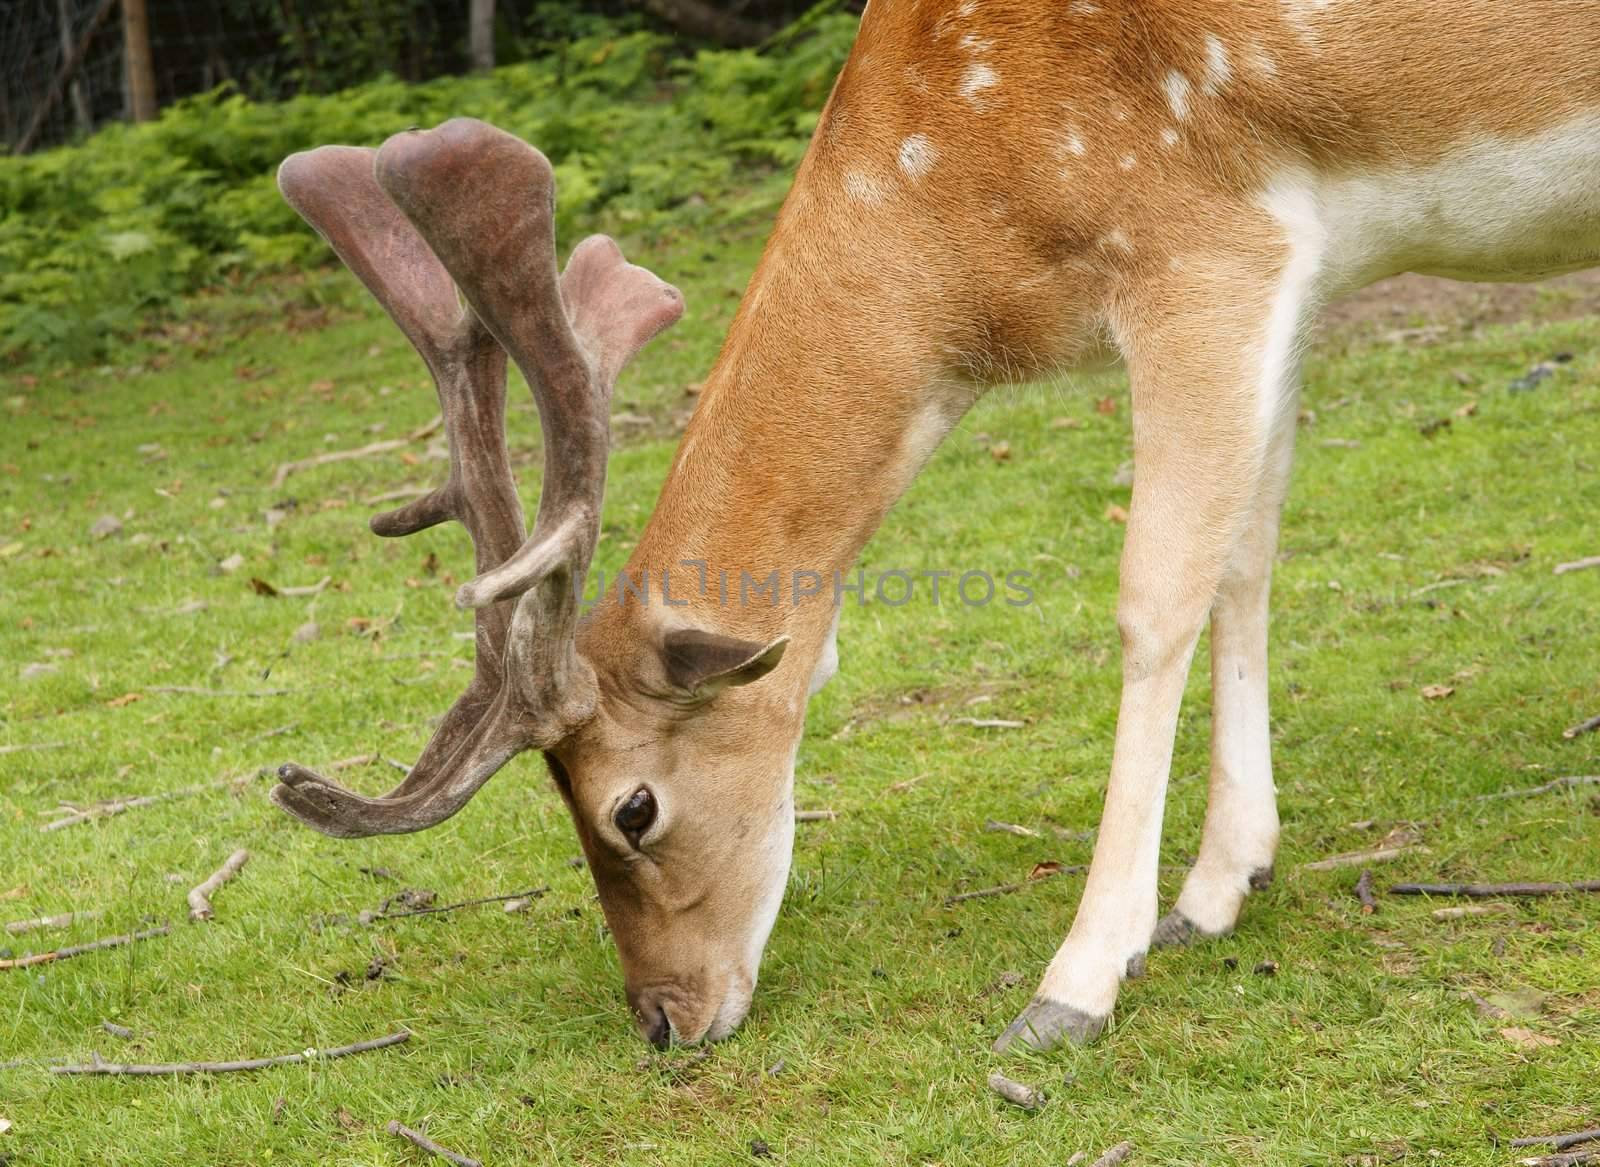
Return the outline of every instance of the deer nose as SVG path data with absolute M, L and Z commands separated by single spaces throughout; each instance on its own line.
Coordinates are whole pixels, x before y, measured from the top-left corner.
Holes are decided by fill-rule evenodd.
M 641 1033 L 655 1048 L 664 1050 L 670 1046 L 672 1035 L 672 1025 L 665 1008 L 661 1002 L 646 995 L 640 995 L 631 1002 Z

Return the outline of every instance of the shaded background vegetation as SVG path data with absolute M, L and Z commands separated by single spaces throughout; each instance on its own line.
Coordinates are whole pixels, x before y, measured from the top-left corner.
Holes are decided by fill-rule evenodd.
M 345 0 L 304 13 L 286 0 L 231 0 L 222 4 L 174 3 L 151 13 L 152 56 L 159 60 L 156 116 L 145 122 L 111 121 L 77 143 L 0 158 L 0 363 L 103 359 L 136 335 L 153 338 L 187 313 L 186 297 L 220 284 L 234 288 L 325 261 L 329 253 L 277 196 L 272 174 L 284 155 L 323 143 L 377 144 L 394 132 L 464 114 L 487 119 L 539 145 L 556 164 L 562 194 L 561 227 L 649 235 L 770 209 L 780 197 L 853 36 L 856 16 L 833 5 L 799 14 L 795 0 L 763 0 L 700 10 L 777 30 L 753 47 L 725 47 L 677 32 L 682 0 L 649 0 L 650 12 L 615 0 L 596 6 L 501 0 L 496 9 L 495 68 L 471 71 L 465 5 L 427 0 Z M 343 285 L 296 280 L 276 282 L 275 293 L 302 302 L 349 293 Z M 17 4 L 6 17 L 8 45 L 21 45 Z M 108 17 L 89 41 L 118 35 L 117 20 Z M 54 0 L 34 0 L 36 33 Z M 66 117 L 74 102 L 64 89 L 56 103 Z M 101 116 L 102 97 L 90 95 L 94 118 Z M 189 30 L 164 41 L 167 26 Z M 220 45 L 239 51 L 230 63 Z

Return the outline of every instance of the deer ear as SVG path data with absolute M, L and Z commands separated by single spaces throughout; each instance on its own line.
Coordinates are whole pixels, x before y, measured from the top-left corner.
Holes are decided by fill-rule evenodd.
M 781 637 L 767 644 L 745 640 L 699 629 L 681 629 L 666 633 L 662 646 L 663 663 L 668 677 L 673 685 L 700 700 L 708 700 L 729 687 L 749 684 L 767 675 L 780 663 L 789 642 L 789 637 Z

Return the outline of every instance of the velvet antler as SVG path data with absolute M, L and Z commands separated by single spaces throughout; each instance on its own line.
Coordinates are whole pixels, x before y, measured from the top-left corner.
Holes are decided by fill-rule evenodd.
M 435 378 L 450 446 L 450 472 L 445 485 L 401 509 L 373 517 L 372 530 L 385 537 L 409 534 L 454 517 L 465 525 L 475 544 L 477 578 L 461 588 L 457 603 L 476 608 L 477 662 L 473 682 L 452 707 L 402 785 L 380 799 L 361 797 L 293 763 L 282 766 L 272 797 L 285 810 L 326 834 L 350 837 L 421 830 L 454 814 L 512 755 L 556 744 L 593 712 L 595 677 L 574 647 L 582 580 L 597 543 L 609 437 L 609 401 L 616 376 L 643 344 L 680 316 L 683 302 L 676 289 L 626 261 L 610 238 L 593 236 L 576 247 L 562 276 L 555 274 L 554 177 L 544 156 L 509 134 L 472 119 L 455 119 L 434 131 L 397 134 L 378 151 L 329 146 L 288 158 L 278 172 L 281 191 L 378 299 L 417 349 Z M 546 446 L 543 485 L 534 532 L 524 540 L 523 517 L 505 444 L 505 352 L 517 360 L 535 394 Z

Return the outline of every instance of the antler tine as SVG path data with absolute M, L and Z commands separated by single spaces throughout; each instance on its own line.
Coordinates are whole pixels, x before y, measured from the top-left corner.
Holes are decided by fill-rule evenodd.
M 377 179 L 433 247 L 471 307 L 524 371 L 537 402 L 547 455 L 535 530 L 514 556 L 460 588 L 456 601 L 463 607 L 477 607 L 526 592 L 547 581 L 542 636 L 555 643 L 570 639 L 576 608 L 561 601 L 560 590 L 577 591 L 597 543 L 609 440 L 609 401 L 616 376 L 642 345 L 682 315 L 683 301 L 677 290 L 644 269 L 627 263 L 613 241 L 598 235 L 576 247 L 564 275 L 557 281 L 553 227 L 554 175 L 544 155 L 515 137 L 475 119 L 453 119 L 432 132 L 398 134 L 382 146 L 377 163 Z
M 405 534 L 452 516 L 466 524 L 477 548 L 479 579 L 464 589 L 464 606 L 478 606 L 478 672 L 401 786 L 384 798 L 364 798 L 295 765 L 283 766 L 273 798 L 280 806 L 325 833 L 349 837 L 420 830 L 454 814 L 511 757 L 523 749 L 554 745 L 592 713 L 595 677 L 573 646 L 581 582 L 597 541 L 608 441 L 608 408 L 614 378 L 642 345 L 683 312 L 680 294 L 644 269 L 627 264 L 612 241 L 596 236 L 579 245 L 559 283 L 555 275 L 553 225 L 554 181 L 548 162 L 528 145 L 481 122 L 458 119 L 431 133 L 399 134 L 377 152 L 314 151 L 287 161 L 279 178 L 287 198 L 323 233 L 395 318 L 435 373 L 451 445 L 451 478 L 428 498 L 372 520 L 378 534 Z M 504 438 L 504 345 L 532 385 L 545 437 L 546 467 L 535 532 L 525 541 Z M 453 303 L 452 276 L 471 308 L 464 315 Z M 510 612 L 494 600 L 519 594 L 523 597 Z
M 466 526 L 474 543 L 478 572 L 489 570 L 515 551 L 524 536 L 523 515 L 504 440 L 506 354 L 491 334 L 460 304 L 448 272 L 372 177 L 376 150 L 332 146 L 290 156 L 279 169 L 279 186 L 287 201 L 322 235 L 392 317 L 423 358 L 435 380 L 450 447 L 450 469 L 446 484 L 403 508 L 372 517 L 372 530 L 386 536 L 410 534 L 454 517 Z M 511 606 L 502 604 L 476 613 L 477 649 L 474 679 L 448 712 L 405 781 L 383 799 L 363 799 L 292 763 L 283 767 L 273 797 L 280 806 L 323 832 L 345 837 L 420 829 L 459 809 L 471 792 L 454 800 L 449 791 L 447 762 L 468 742 L 480 747 L 490 735 L 477 732 L 501 687 Z

